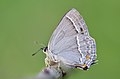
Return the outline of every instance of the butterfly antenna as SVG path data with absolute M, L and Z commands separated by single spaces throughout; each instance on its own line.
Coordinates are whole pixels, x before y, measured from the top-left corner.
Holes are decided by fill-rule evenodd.
M 43 47 L 46 47 L 45 44 L 39 44 Z
M 39 51 L 43 50 L 46 46 L 43 44 L 39 44 L 43 47 L 39 49 L 34 53 L 33 52 L 32 56 L 36 55 Z M 38 44 L 37 40 L 36 43 L 37 44 Z
M 39 51 L 43 49 L 44 48 L 42 48 L 38 49 L 34 54 L 33 52 L 32 56 L 36 55 Z
M 46 45 L 41 43 L 41 45 L 38 41 L 34 41 L 34 44 L 39 45 L 43 47 L 46 47 L 44 46 Z

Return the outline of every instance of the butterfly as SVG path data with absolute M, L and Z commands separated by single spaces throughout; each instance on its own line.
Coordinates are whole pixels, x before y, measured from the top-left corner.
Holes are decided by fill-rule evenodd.
M 90 36 L 87 26 L 83 18 L 77 10 L 73 8 L 70 11 L 66 13 L 60 22 L 57 27 L 54 31 L 50 39 L 47 47 L 42 48 L 43 51 L 46 55 L 45 61 L 46 67 L 41 71 L 39 75 L 40 79 L 57 79 L 61 78 L 66 74 L 67 70 L 77 68 L 84 70 L 88 70 L 92 64 L 94 64 L 96 61 L 97 56 L 96 51 L 96 43 L 94 39 Z

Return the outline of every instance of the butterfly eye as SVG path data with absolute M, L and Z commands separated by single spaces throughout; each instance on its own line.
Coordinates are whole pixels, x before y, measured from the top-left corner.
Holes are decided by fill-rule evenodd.
M 45 69 L 44 68 L 44 73 L 49 74 L 50 74 L 49 70 Z
M 48 50 L 48 47 L 44 47 L 40 49 L 44 50 L 42 51 L 45 52 Z

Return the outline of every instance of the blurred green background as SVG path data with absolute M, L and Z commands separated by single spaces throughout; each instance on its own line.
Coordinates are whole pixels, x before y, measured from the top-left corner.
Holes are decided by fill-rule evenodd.
M 52 33 L 55 28 L 64 14 L 70 10 L 70 9 L 75 8 L 79 11 L 84 18 L 89 29 L 90 35 L 96 39 L 98 59 L 99 61 L 97 65 L 91 67 L 89 71 L 83 71 L 76 69 L 75 71 L 75 75 L 74 73 L 67 78 L 65 79 L 120 79 L 120 50 L 119 52 L 120 46 L 120 0 L 0 0 L 0 79 L 16 79 L 33 76 L 37 75 L 40 70 L 45 66 L 44 61 L 45 55 L 41 52 L 32 58 L 31 54 L 33 53 L 41 47 L 43 47 L 39 44 L 45 44 L 46 46 Z M 35 43 L 37 40 L 38 44 Z

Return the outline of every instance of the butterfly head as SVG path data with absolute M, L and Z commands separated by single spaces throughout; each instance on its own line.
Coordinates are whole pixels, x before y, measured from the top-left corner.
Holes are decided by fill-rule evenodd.
M 49 47 L 44 47 L 40 49 L 44 50 L 43 51 L 43 52 L 47 52 L 48 48 Z

